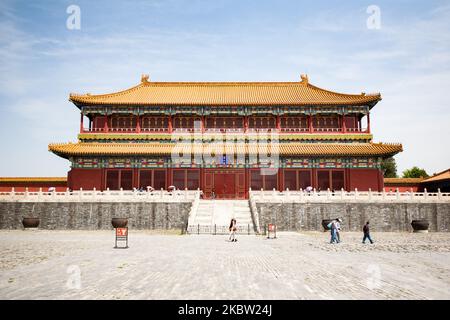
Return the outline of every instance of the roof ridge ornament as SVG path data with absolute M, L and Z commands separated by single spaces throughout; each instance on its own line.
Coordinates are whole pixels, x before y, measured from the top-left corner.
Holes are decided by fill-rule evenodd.
M 149 75 L 147 74 L 142 74 L 141 77 L 141 83 L 149 83 Z
M 308 75 L 306 74 L 302 74 L 300 75 L 301 79 L 301 83 L 305 85 L 309 85 L 308 84 L 309 79 L 308 81 Z

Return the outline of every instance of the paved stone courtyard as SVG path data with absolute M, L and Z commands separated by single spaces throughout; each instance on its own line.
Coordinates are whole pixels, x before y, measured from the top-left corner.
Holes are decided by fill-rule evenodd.
M 315 232 L 299 233 L 280 233 L 277 239 L 269 240 L 261 236 L 239 236 L 237 243 L 228 242 L 226 236 L 194 235 L 183 235 L 130 230 L 130 249 L 114 249 L 114 231 L 76 231 L 18 230 L 12 231 L 0 230 L 0 299 L 450 299 L 450 233 L 413 234 L 409 233 L 373 233 L 374 245 L 361 245 L 361 233 L 344 232 L 342 244 L 328 244 L 328 233 Z

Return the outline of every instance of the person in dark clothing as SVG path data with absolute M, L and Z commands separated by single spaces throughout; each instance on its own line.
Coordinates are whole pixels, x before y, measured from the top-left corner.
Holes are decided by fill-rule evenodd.
M 364 235 L 362 243 L 365 244 L 366 239 L 368 239 L 369 240 L 371 244 L 373 244 L 373 240 L 371 239 L 369 225 L 369 221 L 367 221 L 363 228 L 363 231 Z
M 236 225 L 236 219 L 232 217 L 229 228 L 230 234 L 229 240 L 232 242 L 237 242 L 236 235 L 237 226 Z

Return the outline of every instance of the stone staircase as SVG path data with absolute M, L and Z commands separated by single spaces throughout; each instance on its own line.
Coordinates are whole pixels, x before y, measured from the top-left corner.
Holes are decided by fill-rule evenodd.
M 219 233 L 228 233 L 228 227 L 232 218 L 236 219 L 238 229 L 238 233 L 244 234 L 245 233 L 254 233 L 254 227 L 249 206 L 248 200 L 200 200 L 196 212 L 191 212 L 188 224 L 188 233 L 212 233 L 210 234 Z

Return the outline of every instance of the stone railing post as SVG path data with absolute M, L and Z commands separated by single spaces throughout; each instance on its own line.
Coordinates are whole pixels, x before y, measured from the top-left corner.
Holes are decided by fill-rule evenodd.
M 331 193 L 329 188 L 327 188 L 327 200 L 330 200 L 331 198 Z
M 83 188 L 80 188 L 79 193 L 79 201 L 81 201 L 82 200 Z
M 28 191 L 28 187 L 26 187 L 25 190 L 25 199 L 27 199 L 29 195 L 28 193 L 29 193 Z
M 399 200 L 400 200 L 400 195 L 399 190 L 400 189 L 396 188 L 396 199 Z
M 42 199 L 42 188 L 39 188 L 38 195 L 38 201 L 41 201 Z
M 96 192 L 97 194 L 96 189 L 94 186 L 92 193 L 93 191 L 92 195 L 92 199 L 95 200 L 96 198 Z
M 163 199 L 163 188 L 161 188 L 160 191 L 160 198 Z
M 437 191 L 437 196 L 438 200 L 442 200 L 442 195 L 439 187 Z
M 185 188 L 184 197 L 185 200 L 189 199 L 188 198 L 188 190 L 189 189 Z
M 369 188 L 368 193 L 368 200 L 371 201 L 372 201 L 372 192 L 371 188 Z
M 355 188 L 354 197 L 355 200 L 357 200 L 359 195 L 358 190 L 359 189 Z
M 262 187 L 261 190 L 261 196 L 260 197 L 261 201 L 264 200 L 264 191 Z
M 289 202 L 290 198 L 290 193 L 289 188 L 286 188 L 286 200 L 288 200 Z
M 427 190 L 428 189 L 424 188 L 424 198 L 425 200 L 428 199 L 428 195 Z
M 341 188 L 341 192 L 340 196 L 341 200 L 344 200 L 344 196 L 345 192 L 343 188 Z
M 123 188 L 121 187 L 119 191 L 119 196 L 122 198 L 124 195 Z
M 66 188 L 65 195 L 66 200 L 69 200 L 70 196 L 69 188 Z
M 13 187 L 12 186 L 10 195 L 12 200 L 15 200 L 15 188 Z
M 384 188 L 383 187 L 382 195 L 382 199 L 385 200 L 386 198 L 386 192 Z

